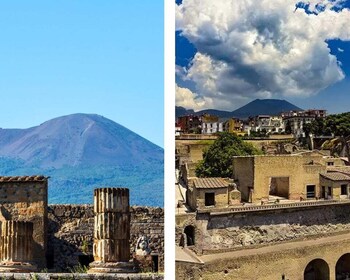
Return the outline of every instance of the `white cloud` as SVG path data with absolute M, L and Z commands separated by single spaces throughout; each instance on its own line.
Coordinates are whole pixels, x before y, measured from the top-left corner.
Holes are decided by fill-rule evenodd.
M 176 106 L 181 106 L 187 109 L 192 109 L 195 111 L 197 111 L 208 108 L 213 105 L 211 99 L 206 97 L 200 97 L 195 93 L 194 93 L 189 89 L 180 87 L 176 84 L 175 92 L 176 94 L 176 100 L 175 102 Z
M 350 27 L 347 23 L 350 17 L 350 12 L 346 9 L 336 12 L 332 8 L 339 7 L 343 1 L 316 0 L 308 1 L 308 9 L 315 14 L 307 14 L 302 7 L 297 9 L 295 5 L 300 1 L 270 0 L 253 1 L 249 0 L 183 0 L 182 4 L 176 7 L 176 28 L 193 43 L 198 51 L 187 69 L 182 69 L 180 79 L 193 81 L 195 85 L 196 99 L 204 98 L 210 98 L 216 108 L 227 109 L 233 109 L 254 98 L 266 98 L 313 95 L 332 84 L 343 79 L 344 75 L 335 56 L 330 53 L 326 40 L 333 39 L 350 40 Z
M 338 48 L 339 53 L 340 52 L 344 52 L 344 49 Z

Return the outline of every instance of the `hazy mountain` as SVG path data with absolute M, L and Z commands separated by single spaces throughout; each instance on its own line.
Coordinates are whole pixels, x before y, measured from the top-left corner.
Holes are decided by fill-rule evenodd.
M 135 204 L 163 205 L 163 149 L 159 147 L 128 129 L 102 116 L 89 114 L 74 114 L 53 119 L 38 126 L 26 129 L 0 129 L 0 175 L 18 175 L 41 174 L 50 176 L 49 185 L 49 202 L 62 203 L 92 203 L 92 189 L 101 186 L 122 186 L 131 188 L 131 202 Z
M 296 106 L 285 100 L 273 99 L 257 99 L 236 110 L 231 113 L 236 117 L 245 118 L 246 118 L 250 116 L 263 115 L 277 115 L 283 112 L 285 112 L 293 110 L 302 110 L 302 109 Z
M 190 109 L 188 110 L 183 107 L 179 106 L 176 106 L 175 109 L 175 116 L 177 117 L 187 115 L 194 114 L 194 110 Z
M 210 109 L 202 110 L 191 114 L 197 115 L 201 115 L 205 113 L 215 115 L 221 118 L 226 118 L 235 117 L 244 119 L 250 116 L 263 115 L 277 115 L 282 112 L 294 110 L 303 110 L 296 106 L 285 100 L 273 99 L 257 99 L 231 112 L 227 111 L 218 110 Z M 178 112 L 184 112 L 185 113 L 181 115 L 189 114 L 182 110 Z M 182 116 L 177 114 L 176 114 L 176 117 Z M 176 107 L 176 113 L 179 110 Z M 194 110 L 186 110 L 190 112 Z

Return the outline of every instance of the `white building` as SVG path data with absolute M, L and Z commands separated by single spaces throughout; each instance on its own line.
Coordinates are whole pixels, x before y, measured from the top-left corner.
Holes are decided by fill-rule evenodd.
M 246 130 L 249 136 L 251 131 L 258 132 L 264 132 L 267 134 L 281 133 L 285 131 L 285 128 L 282 117 L 278 116 L 260 115 L 254 118 L 250 121 L 249 126 L 245 126 L 245 132 Z
M 202 129 L 201 133 L 204 134 L 214 134 L 219 132 L 223 132 L 224 131 L 223 129 L 224 127 L 223 122 L 219 121 L 217 122 L 202 122 Z

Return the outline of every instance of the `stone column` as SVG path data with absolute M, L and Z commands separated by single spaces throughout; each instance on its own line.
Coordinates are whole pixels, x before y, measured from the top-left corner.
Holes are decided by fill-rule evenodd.
M 0 251 L 0 271 L 5 272 L 29 272 L 36 271 L 36 267 L 31 263 L 33 259 L 33 223 L 29 222 L 21 221 L 2 221 L 1 224 Z
M 90 268 L 89 273 L 108 273 L 133 272 L 133 263 L 129 262 L 130 258 L 130 222 L 129 199 L 129 190 L 126 188 L 102 188 L 94 190 L 94 239 L 93 248 L 94 262 L 90 264 Z

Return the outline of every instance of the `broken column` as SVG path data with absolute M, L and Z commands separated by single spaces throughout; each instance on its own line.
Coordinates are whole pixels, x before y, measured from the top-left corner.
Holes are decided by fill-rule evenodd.
M 129 199 L 129 190 L 126 188 L 102 188 L 94 190 L 94 239 L 93 248 L 94 262 L 90 264 L 90 268 L 89 273 L 118 273 L 133 272 L 133 263 L 129 261 L 130 259 L 130 222 Z
M 2 221 L 1 224 L 0 251 L 0 272 L 32 272 L 37 270 L 36 266 L 32 264 L 33 256 L 33 223 L 29 222 L 21 221 Z

